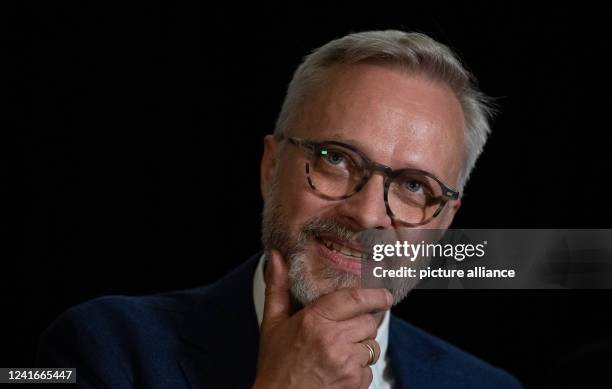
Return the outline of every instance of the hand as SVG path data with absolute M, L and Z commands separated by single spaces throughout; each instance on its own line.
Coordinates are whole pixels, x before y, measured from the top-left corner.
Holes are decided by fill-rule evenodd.
M 392 295 L 386 289 L 341 289 L 320 297 L 314 302 L 290 316 L 290 296 L 286 265 L 280 253 L 272 251 L 268 259 L 266 274 L 266 294 L 263 318 L 260 333 L 259 359 L 254 389 L 293 388 L 368 388 L 372 380 L 372 373 L 369 364 L 370 354 L 368 348 L 362 343 L 367 342 L 375 351 L 374 362 L 380 357 L 380 349 L 375 339 L 379 322 L 371 312 L 388 310 L 392 304 Z

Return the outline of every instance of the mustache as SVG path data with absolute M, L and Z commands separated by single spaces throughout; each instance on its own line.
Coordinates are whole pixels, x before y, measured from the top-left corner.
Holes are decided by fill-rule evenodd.
M 318 236 L 323 236 L 334 237 L 340 240 L 351 241 L 356 241 L 361 232 L 336 219 L 330 218 L 325 219 L 317 218 L 311 218 L 303 226 L 300 233 L 300 240 L 304 240 L 317 237 Z

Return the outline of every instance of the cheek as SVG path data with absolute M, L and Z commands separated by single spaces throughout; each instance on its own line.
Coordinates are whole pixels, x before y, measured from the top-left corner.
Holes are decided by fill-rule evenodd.
M 287 219 L 287 223 L 291 231 L 293 237 L 302 225 L 308 220 L 314 217 L 322 217 L 327 214 L 333 209 L 334 203 L 319 197 L 312 191 L 307 181 L 305 174 L 301 169 L 297 175 L 295 170 L 285 169 L 281 173 L 279 189 L 279 199 L 285 212 Z
M 450 203 L 448 203 L 436 218 L 433 219 L 426 228 L 435 229 L 445 229 L 449 227 L 452 221 L 454 214 L 452 211 L 452 207 Z

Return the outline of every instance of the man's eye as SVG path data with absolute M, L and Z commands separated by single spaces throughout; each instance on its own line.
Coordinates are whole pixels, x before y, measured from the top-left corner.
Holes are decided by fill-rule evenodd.
M 413 180 L 408 180 L 410 181 L 406 181 L 404 185 L 406 189 L 412 192 L 416 192 L 415 193 L 423 190 L 423 185 L 419 181 Z
M 338 165 L 345 161 L 345 157 L 342 154 L 334 152 L 330 152 L 328 151 L 326 158 L 328 162 L 334 165 Z

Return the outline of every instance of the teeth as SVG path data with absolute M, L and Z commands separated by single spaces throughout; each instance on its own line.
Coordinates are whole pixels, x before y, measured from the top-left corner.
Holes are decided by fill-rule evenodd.
M 345 255 L 360 259 L 364 259 L 365 254 L 360 251 L 342 245 L 322 238 L 321 240 L 328 249 L 333 250 Z

